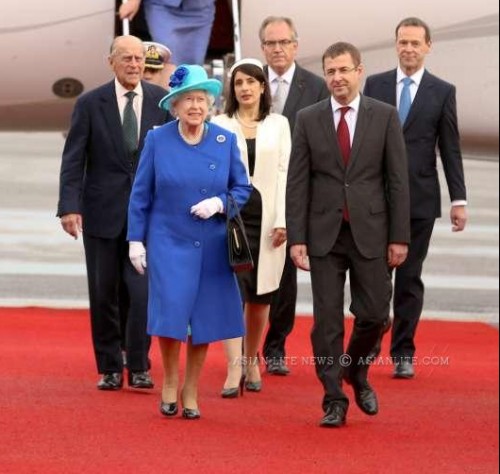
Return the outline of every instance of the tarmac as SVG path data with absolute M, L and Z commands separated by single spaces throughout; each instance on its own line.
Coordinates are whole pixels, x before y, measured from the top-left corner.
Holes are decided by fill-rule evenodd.
M 64 139 L 61 133 L 0 133 L 0 306 L 29 306 L 83 308 L 89 307 L 82 240 L 73 239 L 62 231 L 56 213 L 58 190 L 59 170 Z M 443 218 L 437 221 L 429 254 L 424 270 L 424 281 L 426 285 L 426 297 L 423 318 L 487 322 L 498 326 L 499 312 L 499 169 L 498 156 L 465 156 L 464 163 L 468 193 L 469 222 L 464 233 L 452 233 L 449 221 L 449 199 L 444 178 L 441 170 Z M 312 315 L 312 301 L 309 276 L 306 272 L 299 272 L 298 314 Z M 346 310 L 350 304 L 347 297 Z

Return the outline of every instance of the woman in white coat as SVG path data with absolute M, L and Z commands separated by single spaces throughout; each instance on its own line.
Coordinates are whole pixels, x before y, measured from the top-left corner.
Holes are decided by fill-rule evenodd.
M 236 134 L 243 161 L 247 167 L 254 189 L 248 202 L 241 211 L 249 239 L 255 266 L 252 271 L 238 274 L 238 279 L 245 307 L 246 333 L 243 346 L 244 350 L 242 359 L 242 338 L 225 341 L 225 346 L 228 364 L 228 372 L 222 393 L 222 398 L 236 398 L 244 385 L 248 391 L 259 392 L 262 386 L 258 352 L 269 315 L 271 301 L 279 286 L 284 266 L 286 247 L 285 198 L 287 173 L 291 147 L 291 138 L 288 120 L 281 115 L 271 113 L 272 102 L 268 81 L 261 62 L 255 59 L 242 59 L 231 68 L 225 114 L 215 117 L 213 121 Z M 243 365 L 246 369 L 242 378 Z

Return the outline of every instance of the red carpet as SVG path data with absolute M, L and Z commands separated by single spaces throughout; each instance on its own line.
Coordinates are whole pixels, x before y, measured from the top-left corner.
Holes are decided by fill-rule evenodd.
M 330 473 L 397 474 L 498 473 L 498 391 L 498 331 L 486 325 L 473 323 L 422 322 L 418 337 L 419 356 L 416 380 L 398 381 L 390 379 L 391 367 L 382 364 L 372 369 L 371 380 L 378 393 L 381 405 L 380 414 L 372 418 L 365 416 L 352 401 L 346 428 L 327 431 L 316 426 L 321 416 L 320 404 L 322 392 L 312 366 L 308 366 L 310 318 L 299 318 L 288 348 L 292 361 L 292 375 L 284 378 L 264 376 L 264 391 L 260 394 L 247 394 L 238 400 L 222 400 L 218 395 L 225 376 L 222 346 L 212 345 L 203 377 L 200 403 L 203 419 L 192 423 L 180 418 L 166 419 L 158 413 L 159 388 L 147 393 L 127 389 L 111 393 L 97 391 L 87 312 L 37 309 L 0 309 L 0 473 L 207 473 Z M 153 373 L 158 387 L 161 382 L 160 362 L 155 340 L 153 355 Z

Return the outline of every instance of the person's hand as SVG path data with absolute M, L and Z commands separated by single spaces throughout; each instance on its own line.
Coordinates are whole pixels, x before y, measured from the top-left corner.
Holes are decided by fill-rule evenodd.
M 271 231 L 270 236 L 272 240 L 272 244 L 274 248 L 278 248 L 279 247 L 286 242 L 287 238 L 286 228 L 276 228 Z
M 129 0 L 125 3 L 122 3 L 119 8 L 118 13 L 120 20 L 128 19 L 131 22 L 138 12 L 140 6 L 141 0 Z
M 310 266 L 307 248 L 307 246 L 302 244 L 297 245 L 292 245 L 290 248 L 290 255 L 296 267 L 297 267 L 305 271 L 310 271 Z
M 398 267 L 403 264 L 407 257 L 408 253 L 408 244 L 401 244 L 393 243 L 388 245 L 388 251 L 387 260 L 389 267 L 394 268 Z
M 207 219 L 211 217 L 215 214 L 223 211 L 223 204 L 221 199 L 217 197 L 211 197 L 213 198 L 206 199 L 191 207 L 190 212 L 198 217 L 202 219 Z
M 467 213 L 466 206 L 451 206 L 450 217 L 452 225 L 452 232 L 459 232 L 464 230 L 466 225 L 467 219 Z
M 77 240 L 79 235 L 82 231 L 82 216 L 79 214 L 67 214 L 62 216 L 60 221 L 63 228 L 65 232 L 74 237 L 75 240 Z
M 147 267 L 146 256 L 146 250 L 142 242 L 131 241 L 129 244 L 129 257 L 132 264 L 136 270 L 139 274 L 144 275 L 145 271 L 143 270 Z

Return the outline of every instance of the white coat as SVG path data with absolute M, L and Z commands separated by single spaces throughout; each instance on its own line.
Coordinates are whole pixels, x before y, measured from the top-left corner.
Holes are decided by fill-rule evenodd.
M 264 294 L 277 290 L 279 286 L 284 266 L 286 254 L 286 243 L 274 249 L 270 235 L 274 228 L 286 228 L 285 209 L 287 173 L 291 149 L 291 135 L 288 121 L 284 116 L 277 114 L 271 114 L 258 124 L 256 139 L 256 151 L 254 175 L 251 179 L 253 185 L 260 193 L 262 200 L 262 214 L 260 248 L 257 279 L 257 294 Z M 241 157 L 247 169 L 249 169 L 248 152 L 245 137 L 237 120 L 224 114 L 213 118 L 212 121 L 236 134 Z

